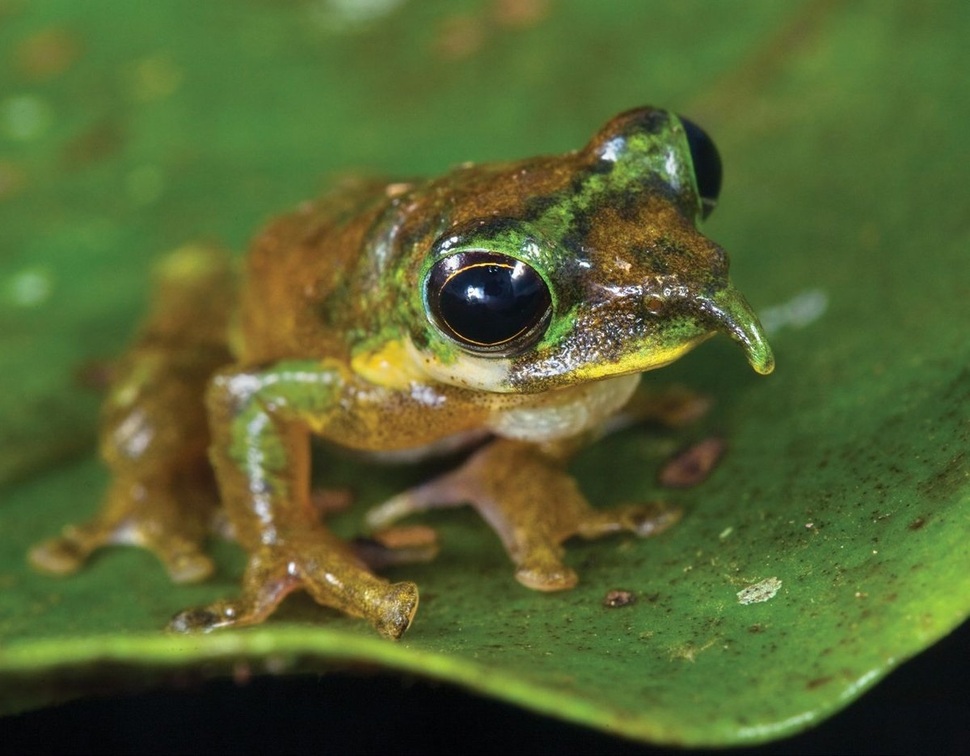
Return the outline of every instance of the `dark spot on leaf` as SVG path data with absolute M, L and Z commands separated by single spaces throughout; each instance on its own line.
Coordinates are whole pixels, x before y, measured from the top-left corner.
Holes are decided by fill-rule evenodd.
M 61 154 L 61 161 L 64 166 L 71 169 L 80 168 L 106 160 L 120 151 L 124 142 L 124 134 L 119 124 L 113 121 L 105 120 L 96 124 L 66 144 Z
M 917 531 L 923 528 L 927 521 L 928 520 L 924 517 L 921 516 L 916 518 L 907 526 L 910 531 Z
M 823 686 L 827 684 L 833 680 L 833 676 L 822 676 L 811 680 L 806 683 L 806 689 L 813 690 Z
M 679 453 L 669 460 L 659 474 L 659 482 L 662 486 L 672 488 L 687 488 L 695 486 L 706 480 L 718 463 L 726 450 L 727 445 L 725 440 L 719 437 L 710 437 Z
M 934 500 L 941 500 L 950 498 L 952 494 L 970 483 L 970 459 L 965 452 L 961 451 L 949 459 L 942 468 L 926 478 L 917 485 L 917 490 L 925 496 Z
M 630 591 L 618 589 L 614 589 L 607 592 L 603 600 L 603 606 L 610 608 L 616 608 L 626 606 L 635 603 L 636 597 L 634 593 Z

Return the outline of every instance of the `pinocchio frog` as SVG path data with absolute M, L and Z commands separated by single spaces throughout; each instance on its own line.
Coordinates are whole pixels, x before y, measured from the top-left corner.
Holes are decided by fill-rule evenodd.
M 580 151 L 507 163 L 461 166 L 439 178 L 404 184 L 359 181 L 274 221 L 253 243 L 238 285 L 230 263 L 219 253 L 197 247 L 183 249 L 164 262 L 154 309 L 118 369 L 103 411 L 101 451 L 114 477 L 99 515 L 32 550 L 33 564 L 52 573 L 75 572 L 97 548 L 110 543 L 134 543 L 157 553 L 175 581 L 201 580 L 214 569 L 203 542 L 219 520 L 249 555 L 239 597 L 177 614 L 171 628 L 186 631 L 259 623 L 292 591 L 303 588 L 320 604 L 366 619 L 383 635 L 396 639 L 408 628 L 418 604 L 418 588 L 411 582 L 390 583 L 375 575 L 356 549 L 331 533 L 309 500 L 311 434 L 363 451 L 428 450 L 466 446 L 473 450 L 456 469 L 376 506 L 367 521 L 378 529 L 418 510 L 472 504 L 502 540 L 522 585 L 541 591 L 568 589 L 578 577 L 563 561 L 563 542 L 573 536 L 592 538 L 622 530 L 648 536 L 673 518 L 653 505 L 592 509 L 564 467 L 570 456 L 626 405 L 643 372 L 667 365 L 718 331 L 738 342 L 755 371 L 769 374 L 774 362 L 756 316 L 729 280 L 726 252 L 696 229 L 717 201 L 721 167 L 713 143 L 698 126 L 667 111 L 644 106 L 613 118 Z

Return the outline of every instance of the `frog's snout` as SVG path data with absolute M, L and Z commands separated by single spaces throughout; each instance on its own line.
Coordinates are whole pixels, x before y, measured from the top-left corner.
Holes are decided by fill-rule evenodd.
M 729 285 L 712 296 L 701 299 L 701 313 L 714 329 L 727 335 L 744 349 L 748 362 L 757 373 L 764 375 L 771 373 L 774 368 L 774 357 L 758 318 L 742 294 Z

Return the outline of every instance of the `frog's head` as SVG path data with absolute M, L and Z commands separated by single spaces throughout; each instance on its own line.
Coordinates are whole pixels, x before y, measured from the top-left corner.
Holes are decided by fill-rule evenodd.
M 449 225 L 424 256 L 418 276 L 421 323 L 412 329 L 413 352 L 425 371 L 445 383 L 494 392 L 540 392 L 581 382 L 649 370 L 668 364 L 717 332 L 724 333 L 740 345 L 754 370 L 765 375 L 773 370 L 773 357 L 756 316 L 729 279 L 725 251 L 697 231 L 697 223 L 712 210 L 720 187 L 720 161 L 712 141 L 695 125 L 664 110 L 644 108 L 622 114 L 607 124 L 584 149 L 558 158 L 540 158 L 468 175 L 474 191 L 451 191 Z

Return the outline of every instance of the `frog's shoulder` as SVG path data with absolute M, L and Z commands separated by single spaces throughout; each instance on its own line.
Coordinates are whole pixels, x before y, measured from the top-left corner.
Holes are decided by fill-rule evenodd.
M 322 307 L 322 303 L 340 296 L 348 296 L 349 281 L 365 245 L 368 232 L 385 207 L 394 185 L 378 179 L 358 179 L 341 182 L 320 198 L 303 203 L 294 210 L 271 221 L 252 243 L 245 262 L 239 301 L 239 331 L 236 343 L 239 358 L 247 363 L 266 362 L 293 356 L 345 357 L 344 324 L 329 323 L 325 311 L 346 311 L 352 316 L 352 302 L 345 308 Z

